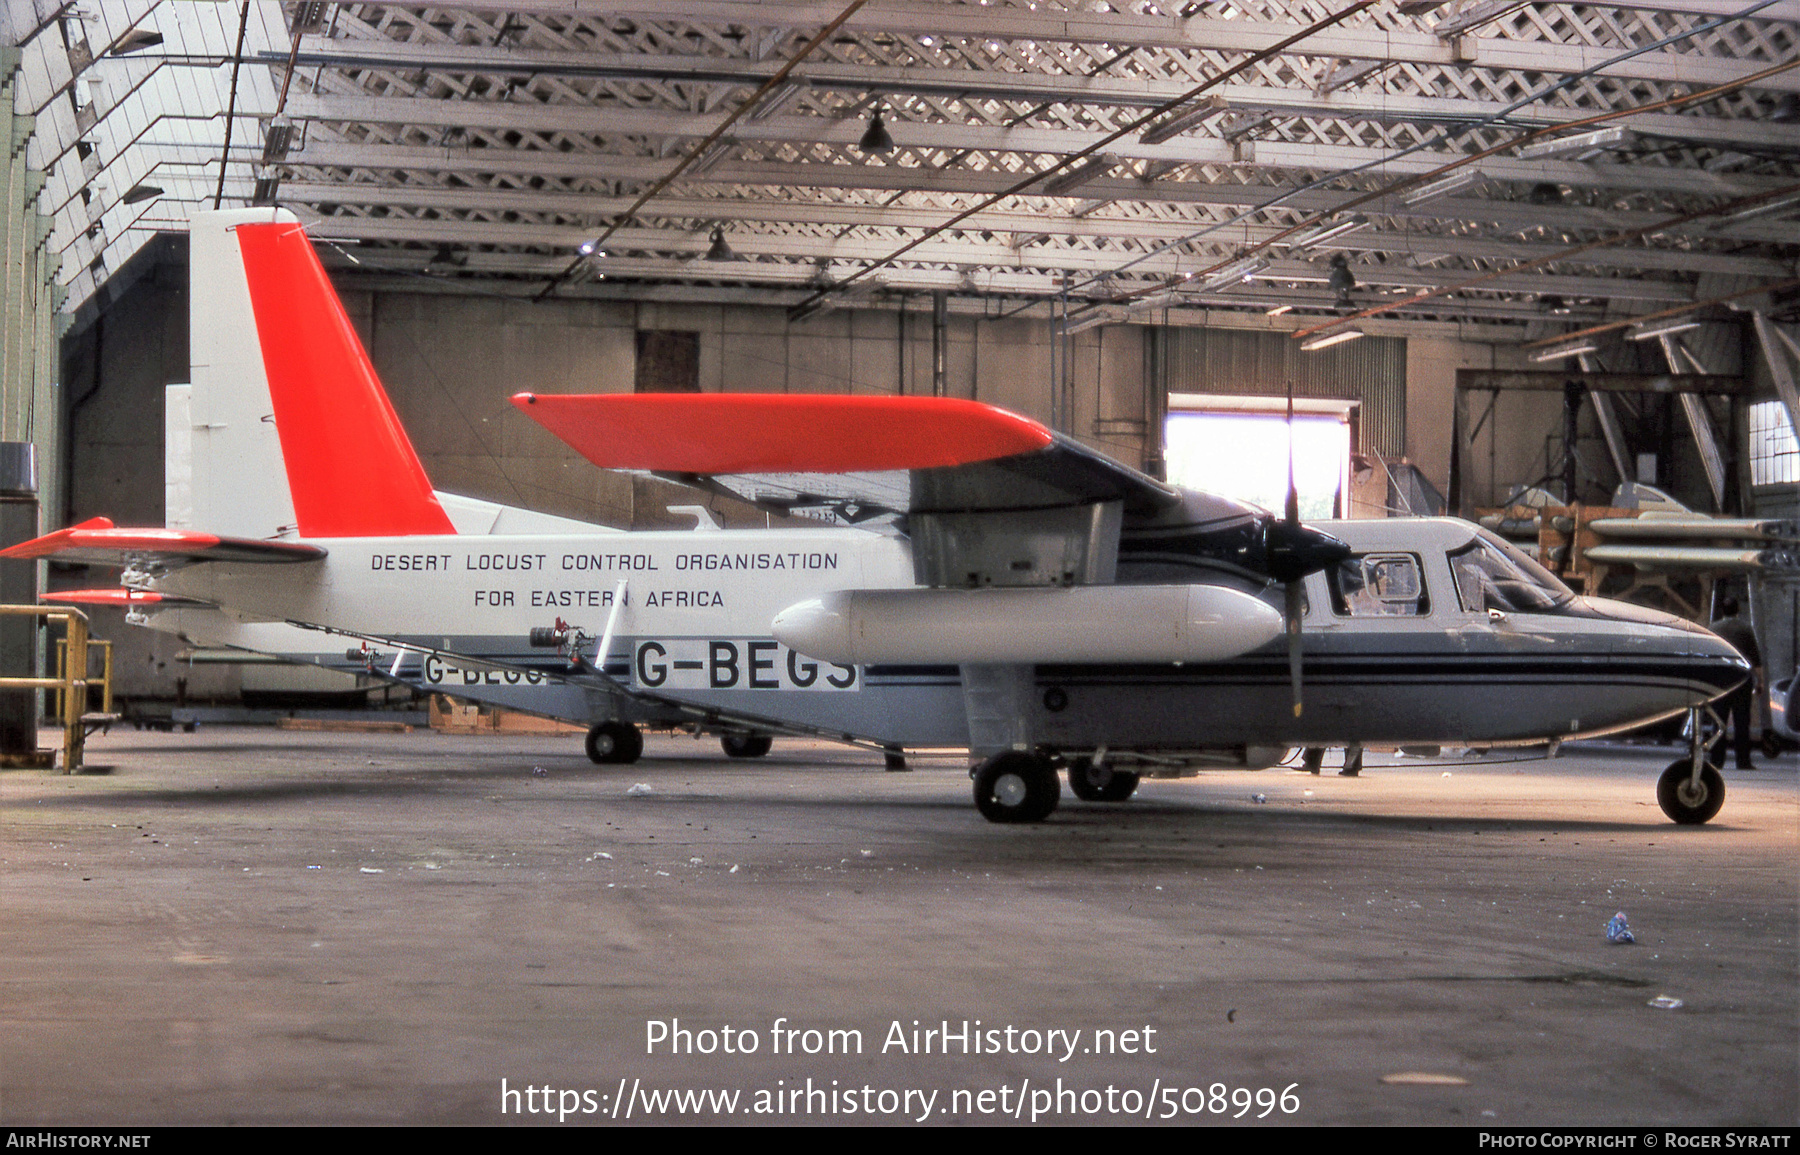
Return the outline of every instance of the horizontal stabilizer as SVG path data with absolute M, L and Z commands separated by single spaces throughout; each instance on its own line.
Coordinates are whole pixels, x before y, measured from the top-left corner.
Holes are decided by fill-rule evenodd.
M 210 605 L 197 599 L 176 595 L 122 587 L 112 588 L 52 591 L 41 594 L 38 600 L 51 603 L 113 607 L 125 607 L 155 605 L 167 606 L 188 605 Z
M 72 562 L 108 565 L 152 564 L 169 565 L 211 561 L 262 563 L 308 562 L 325 556 L 324 549 L 299 543 L 230 538 L 188 530 L 161 528 L 116 528 L 108 518 L 95 518 L 0 551 L 0 558 L 33 559 L 53 557 Z

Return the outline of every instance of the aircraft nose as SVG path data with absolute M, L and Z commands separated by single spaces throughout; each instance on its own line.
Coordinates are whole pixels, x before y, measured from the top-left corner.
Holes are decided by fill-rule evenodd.
M 1614 643 L 1619 657 L 1657 665 L 1687 687 L 1687 703 L 1695 706 L 1732 690 L 1749 676 L 1751 666 L 1730 644 L 1701 626 L 1671 614 L 1637 605 L 1608 599 L 1588 598 L 1582 602 L 1602 617 L 1634 628 Z
M 1308 526 L 1275 519 L 1267 527 L 1266 566 L 1271 577 L 1282 582 L 1294 581 L 1348 559 L 1352 552 L 1350 547 L 1340 539 Z
M 1739 651 L 1728 642 L 1709 631 L 1701 631 L 1692 642 L 1694 655 L 1710 668 L 1710 676 L 1703 675 L 1705 681 L 1720 694 L 1730 691 L 1751 676 L 1752 665 Z

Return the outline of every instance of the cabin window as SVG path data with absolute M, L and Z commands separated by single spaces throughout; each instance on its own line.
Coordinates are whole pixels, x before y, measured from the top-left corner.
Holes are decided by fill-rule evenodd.
M 1504 612 L 1549 612 L 1574 599 L 1573 592 L 1551 573 L 1516 549 L 1484 532 L 1467 545 L 1447 555 L 1460 602 L 1464 610 L 1475 613 L 1497 610 Z
M 1378 616 L 1426 616 L 1430 613 L 1429 599 L 1423 583 L 1420 561 L 1416 555 L 1400 553 L 1380 553 L 1351 557 L 1329 571 L 1329 581 L 1336 615 L 1353 617 Z

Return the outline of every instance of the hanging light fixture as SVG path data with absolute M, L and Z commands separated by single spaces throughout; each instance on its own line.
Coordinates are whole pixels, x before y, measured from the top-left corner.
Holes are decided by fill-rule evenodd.
M 1342 252 L 1334 255 L 1331 261 L 1327 284 L 1336 293 L 1336 303 L 1341 307 L 1349 306 L 1351 302 L 1350 294 L 1357 286 L 1356 278 L 1349 268 L 1346 256 Z
M 1249 281 L 1269 267 L 1270 261 L 1265 258 L 1249 258 L 1234 263 L 1220 270 L 1207 279 L 1201 287 L 1206 291 L 1218 291 L 1245 281 Z
M 1597 352 L 1599 346 L 1591 340 L 1572 339 L 1559 345 L 1530 354 L 1529 359 L 1532 363 L 1545 363 Z
M 1460 192 L 1476 188 L 1486 182 L 1485 174 L 1477 169 L 1464 169 L 1422 185 L 1404 194 L 1402 199 L 1407 206 L 1415 206 Z
M 1300 347 L 1303 351 L 1315 351 L 1362 338 L 1365 334 L 1360 328 L 1350 327 L 1310 338 L 1301 342 Z
M 894 150 L 895 143 L 885 126 L 881 105 L 877 103 L 867 128 L 857 146 L 860 151 L 868 155 L 883 155 Z
M 1527 195 L 1527 203 L 1538 206 L 1549 206 L 1564 204 L 1564 195 L 1561 185 L 1551 182 L 1540 182 L 1533 185 Z
M 735 261 L 740 259 L 727 243 L 724 236 L 722 226 L 715 226 L 711 235 L 711 244 L 703 259 L 708 261 L 719 262 Z
M 1288 239 L 1285 243 L 1296 252 L 1319 247 L 1337 239 L 1368 227 L 1372 223 L 1364 214 L 1357 214 L 1342 220 L 1323 222 L 1306 231 Z

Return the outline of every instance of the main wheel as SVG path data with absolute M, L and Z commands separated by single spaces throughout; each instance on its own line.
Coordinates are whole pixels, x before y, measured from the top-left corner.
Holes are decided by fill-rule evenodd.
M 989 758 L 978 768 L 974 780 L 974 796 L 976 804 L 983 816 L 994 822 L 1015 823 L 1041 821 L 1055 809 L 1060 795 L 1060 782 L 1054 767 L 1047 758 L 1021 751 L 1007 751 Z
M 639 730 L 631 724 L 616 721 L 599 724 L 591 728 L 586 736 L 585 745 L 586 754 L 592 762 L 599 764 L 617 764 L 634 762 L 640 757 L 643 747 L 643 739 Z
M 727 756 L 734 758 L 756 758 L 768 754 L 772 746 L 772 736 L 752 733 L 730 732 L 722 735 L 720 739 L 722 749 Z
M 1071 790 L 1080 800 L 1096 802 L 1118 802 L 1127 800 L 1133 795 L 1140 782 L 1140 774 L 1113 769 L 1103 764 L 1096 765 L 1091 759 L 1083 757 L 1073 760 L 1068 769 L 1068 777 Z
M 1668 817 L 1678 824 L 1693 825 L 1706 823 L 1721 810 L 1725 796 L 1724 781 L 1717 768 L 1709 764 L 1703 767 L 1698 784 L 1692 782 L 1692 761 L 1685 756 L 1671 764 L 1660 777 L 1657 788 L 1658 803 Z

